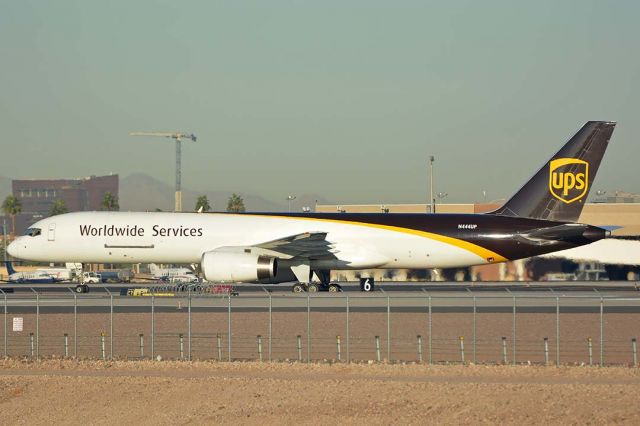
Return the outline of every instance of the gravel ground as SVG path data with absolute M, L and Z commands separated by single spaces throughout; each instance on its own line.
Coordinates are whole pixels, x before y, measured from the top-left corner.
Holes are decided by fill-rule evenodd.
M 420 424 L 429 423 L 543 424 L 640 424 L 640 412 L 637 408 L 637 394 L 640 389 L 640 369 L 629 368 L 502 366 L 430 366 L 411 364 L 319 364 L 236 362 L 119 361 L 113 362 L 61 360 L 34 361 L 9 359 L 0 361 L 0 410 L 3 424 L 201 424 L 206 423 L 277 424 Z

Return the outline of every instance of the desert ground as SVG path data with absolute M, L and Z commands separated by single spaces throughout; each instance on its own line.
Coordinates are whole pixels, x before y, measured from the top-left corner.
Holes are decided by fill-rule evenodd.
M 640 412 L 637 405 L 637 395 L 640 390 L 640 370 L 636 368 L 606 367 L 479 366 L 400 364 L 261 363 L 257 362 L 100 361 L 4 359 L 0 363 L 0 416 L 3 424 L 206 424 L 221 423 L 260 424 L 451 424 L 640 424 Z

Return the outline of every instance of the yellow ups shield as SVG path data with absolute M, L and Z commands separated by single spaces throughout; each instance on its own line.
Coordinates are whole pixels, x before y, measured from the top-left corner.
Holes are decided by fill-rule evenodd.
M 588 170 L 589 166 L 588 162 L 582 160 L 571 158 L 561 158 L 550 161 L 549 180 L 549 188 L 552 195 L 565 203 L 569 204 L 581 199 L 586 195 L 588 188 Z

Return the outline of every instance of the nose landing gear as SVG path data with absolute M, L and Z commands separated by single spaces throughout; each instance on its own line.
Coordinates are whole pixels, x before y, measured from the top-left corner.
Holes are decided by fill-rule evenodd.
M 78 284 L 75 288 L 75 292 L 78 293 L 88 293 L 89 291 L 89 286 L 85 284 Z

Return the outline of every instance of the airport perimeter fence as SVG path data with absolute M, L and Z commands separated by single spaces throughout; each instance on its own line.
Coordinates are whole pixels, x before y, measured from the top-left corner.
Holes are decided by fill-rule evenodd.
M 365 295 L 326 294 L 308 295 L 215 296 L 187 294 L 170 297 L 150 296 L 146 297 L 61 293 L 3 293 L 0 289 L 0 309 L 3 314 L 0 349 L 5 357 L 70 357 L 96 359 L 165 359 L 237 361 L 243 360 L 311 362 L 393 362 L 563 365 L 561 364 L 638 366 L 637 339 L 640 334 L 640 298 L 565 296 L 501 296 Z

